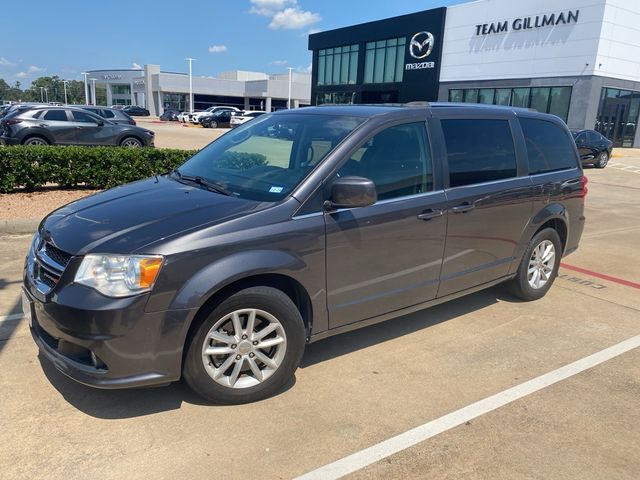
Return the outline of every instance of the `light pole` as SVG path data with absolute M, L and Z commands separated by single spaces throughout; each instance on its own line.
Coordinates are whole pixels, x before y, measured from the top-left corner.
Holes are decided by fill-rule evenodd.
M 63 80 L 62 83 L 63 83 L 64 93 L 64 102 L 66 106 L 68 103 L 67 92 L 67 88 L 66 86 L 68 82 L 67 80 Z
M 288 97 L 287 108 L 290 109 L 291 109 L 291 98 L 292 78 L 292 67 L 288 67 L 289 72 L 288 91 Z
M 192 75 L 192 62 L 197 60 L 198 59 L 188 57 L 190 58 L 185 58 L 185 60 L 189 62 L 189 99 L 190 113 L 193 113 L 194 108 L 193 107 L 193 96 Z
M 89 98 L 88 85 L 87 78 L 89 74 L 90 73 L 84 72 L 80 73 L 84 76 L 85 96 L 85 105 L 89 105 Z
M 40 86 L 42 87 L 38 87 L 40 88 L 41 98 L 41 103 L 44 103 L 44 95 L 43 93 L 44 87 Z
M 97 105 L 96 90 L 96 83 L 94 83 L 98 80 L 95 78 L 91 78 L 89 79 L 92 83 L 92 95 L 93 105 Z

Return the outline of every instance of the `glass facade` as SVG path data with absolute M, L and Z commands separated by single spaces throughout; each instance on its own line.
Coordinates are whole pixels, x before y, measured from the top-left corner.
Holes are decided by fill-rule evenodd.
M 458 102 L 492 104 L 528 108 L 532 108 L 540 112 L 554 114 L 567 122 L 572 87 L 531 87 L 513 88 L 449 89 L 449 102 Z
M 181 112 L 188 110 L 188 94 L 182 94 L 162 93 L 162 101 L 164 109 L 173 109 Z
M 364 69 L 364 78 L 363 83 L 367 84 L 378 83 L 389 83 L 402 82 L 404 70 L 404 52 L 407 39 L 403 38 L 396 38 L 366 43 Z
M 632 147 L 634 142 L 639 114 L 640 108 L 640 92 L 606 87 L 602 88 L 598 113 L 596 119 L 595 130 L 614 142 L 614 147 Z
M 358 63 L 359 45 L 351 45 L 319 50 L 318 55 L 318 70 L 317 85 L 338 85 L 355 84 L 357 79 L 357 67 Z
M 115 85 L 111 85 L 111 93 L 115 95 L 130 95 L 131 91 L 131 89 L 130 85 L 126 84 L 117 84 Z
M 325 92 L 323 93 L 318 93 L 316 97 L 316 105 L 329 104 L 354 104 L 356 92 Z

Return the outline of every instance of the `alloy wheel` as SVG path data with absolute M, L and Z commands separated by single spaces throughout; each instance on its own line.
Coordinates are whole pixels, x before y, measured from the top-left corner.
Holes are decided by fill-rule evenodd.
M 527 273 L 527 279 L 530 286 L 535 289 L 539 289 L 545 286 L 550 279 L 555 265 L 555 248 L 553 243 L 548 240 L 544 240 L 533 249 L 529 262 Z
M 121 145 L 124 147 L 131 148 L 137 148 L 141 147 L 141 142 L 136 139 L 132 138 L 128 138 L 123 141 Z
M 606 152 L 601 152 L 598 157 L 598 160 L 597 165 L 599 168 L 603 168 L 607 165 L 609 158 Z
M 202 348 L 202 359 L 206 372 L 215 382 L 226 387 L 238 389 L 252 387 L 265 381 L 276 372 L 282 363 L 286 353 L 287 341 L 283 326 L 277 318 L 268 312 L 257 309 L 238 309 L 226 315 L 216 322 L 206 335 Z

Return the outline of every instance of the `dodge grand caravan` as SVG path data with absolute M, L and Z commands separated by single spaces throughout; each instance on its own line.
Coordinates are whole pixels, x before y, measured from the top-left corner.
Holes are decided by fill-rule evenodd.
M 112 388 L 166 384 L 183 378 L 200 395 L 219 404 L 256 401 L 278 392 L 293 376 L 308 342 L 399 316 L 505 282 L 512 293 L 525 300 L 538 300 L 549 290 L 557 274 L 561 257 L 576 250 L 583 230 L 586 183 L 572 136 L 560 118 L 514 108 L 472 105 L 434 104 L 421 106 L 326 106 L 266 114 L 220 137 L 172 172 L 105 191 L 69 204 L 45 217 L 35 234 L 24 268 L 24 302 L 32 333 L 42 355 L 68 376 L 91 387 Z

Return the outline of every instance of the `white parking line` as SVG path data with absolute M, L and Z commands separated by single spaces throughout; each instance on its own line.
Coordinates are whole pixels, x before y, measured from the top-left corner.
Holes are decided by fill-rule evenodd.
M 322 480 L 337 479 L 347 475 L 453 428 L 473 419 L 497 409 L 514 401 L 587 370 L 636 348 L 640 347 L 640 334 L 615 345 L 540 376 L 474 403 L 439 418 L 431 421 L 365 449 L 300 476 L 295 480 Z
M 4 322 L 10 322 L 8 321 L 18 320 L 24 317 L 24 313 L 20 313 L 18 314 L 14 314 L 6 316 L 0 316 L 0 325 Z

